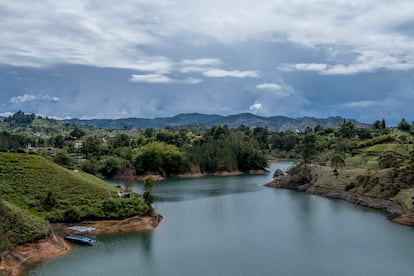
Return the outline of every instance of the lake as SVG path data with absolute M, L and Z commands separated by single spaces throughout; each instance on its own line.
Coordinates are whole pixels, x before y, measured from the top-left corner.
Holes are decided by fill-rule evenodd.
M 395 224 L 388 221 L 383 213 L 341 201 L 329 199 L 289 190 L 268 188 L 261 186 L 271 180 L 273 172 L 276 168 L 286 169 L 292 162 L 284 161 L 272 165 L 270 175 L 246 175 L 226 177 L 206 177 L 191 179 L 171 179 L 156 183 L 153 192 L 156 198 L 155 208 L 165 218 L 154 232 L 104 235 L 98 236 L 98 243 L 91 247 L 74 246 L 69 254 L 42 263 L 32 268 L 26 275 L 222 275 L 371 275 L 414 275 L 414 228 Z M 136 183 L 133 188 L 138 192 L 142 192 L 142 183 Z

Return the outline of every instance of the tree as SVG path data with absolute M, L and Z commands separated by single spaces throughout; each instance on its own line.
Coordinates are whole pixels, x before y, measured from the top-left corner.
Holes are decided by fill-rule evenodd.
M 372 127 L 373 129 L 378 130 L 382 129 L 381 124 L 382 123 L 378 120 L 377 120 L 373 123 Z
M 410 124 L 403 118 L 402 118 L 397 127 L 399 130 L 404 131 L 409 131 L 411 128 Z
M 311 161 L 313 157 L 316 153 L 316 136 L 313 134 L 307 134 L 304 138 L 301 144 L 299 149 L 301 153 L 303 158 L 303 162 L 306 164 L 311 163 Z
M 138 153 L 134 163 L 136 170 L 138 174 L 143 174 L 147 172 L 159 173 L 164 176 L 167 176 L 173 174 L 178 174 L 186 170 L 185 161 L 185 157 L 183 153 L 174 145 L 169 145 L 165 143 L 161 142 L 152 142 L 142 147 Z
M 97 169 L 97 165 L 95 161 L 93 160 L 84 160 L 81 164 L 80 166 L 82 171 L 86 172 L 90 174 L 95 174 Z
M 54 139 L 54 144 L 53 142 L 54 147 L 59 148 L 63 148 L 64 144 L 64 138 L 63 136 L 59 134 L 60 135 L 57 135 Z
M 152 177 L 147 177 L 144 181 L 144 191 L 143 195 L 144 201 L 146 204 L 151 205 L 153 202 L 152 188 L 153 188 L 155 181 Z
M 131 138 L 126 134 L 122 133 L 122 134 L 116 136 L 111 142 L 113 148 L 123 147 L 127 147 L 130 146 L 131 140 Z
M 91 136 L 87 138 L 82 147 L 81 150 L 82 153 L 88 156 L 99 156 L 101 152 L 101 142 L 96 136 L 94 137 Z
M 125 160 L 120 168 L 117 172 L 116 177 L 123 180 L 125 183 L 125 190 L 128 191 L 129 191 L 132 186 L 133 180 L 134 177 L 136 172 L 135 169 L 135 168 L 131 162 L 127 160 Z
M 355 135 L 355 125 L 350 121 L 345 121 L 345 122 L 339 125 L 336 132 L 337 132 L 337 136 L 344 138 L 353 138 Z
M 79 139 L 85 135 L 85 133 L 79 126 L 75 126 L 75 128 L 70 132 L 70 136 L 71 136 L 76 139 Z
M 335 154 L 337 155 L 334 155 L 331 159 L 331 167 L 335 170 L 336 170 L 340 167 L 344 167 L 345 166 L 345 162 L 341 155 Z
M 122 164 L 120 159 L 115 157 L 108 157 L 102 161 L 102 165 L 100 170 L 102 174 L 106 176 L 111 177 L 115 176 L 119 170 L 121 168 Z
M 53 159 L 54 162 L 62 166 L 70 166 L 76 163 L 76 160 L 71 156 L 64 151 L 63 150 L 58 152 L 57 152 Z
M 377 120 L 373 123 L 372 128 L 376 130 L 381 130 L 386 128 L 386 126 L 385 119 L 380 120 L 382 121 Z

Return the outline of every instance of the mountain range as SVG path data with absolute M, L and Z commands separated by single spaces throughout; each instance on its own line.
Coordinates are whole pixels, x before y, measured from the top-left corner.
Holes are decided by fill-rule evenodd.
M 101 128 L 135 128 L 139 129 L 150 128 L 163 128 L 167 126 L 179 126 L 199 124 L 208 127 L 216 125 L 226 125 L 231 128 L 235 128 L 241 125 L 248 127 L 267 127 L 273 131 L 282 131 L 288 129 L 303 131 L 307 127 L 315 128 L 318 124 L 324 127 L 335 127 L 346 120 L 352 121 L 357 126 L 369 126 L 352 119 L 349 120 L 339 116 L 324 118 L 305 117 L 297 118 L 291 118 L 283 116 L 277 116 L 265 117 L 259 116 L 249 113 L 245 113 L 227 116 L 202 114 L 198 113 L 186 113 L 176 115 L 172 117 L 156 118 L 151 119 L 145 118 L 100 119 L 75 119 L 63 120 L 64 123 L 88 125 Z

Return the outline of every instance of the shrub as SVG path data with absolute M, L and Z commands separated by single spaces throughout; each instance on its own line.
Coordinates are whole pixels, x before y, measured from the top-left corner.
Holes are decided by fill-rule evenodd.
M 68 222 L 76 222 L 80 220 L 81 216 L 79 208 L 75 206 L 72 206 L 64 212 L 63 217 L 64 215 L 64 220 Z
M 81 163 L 81 170 L 87 173 L 91 174 L 95 174 L 97 170 L 97 166 L 96 163 L 90 160 L 86 160 Z
M 63 151 L 58 151 L 54 157 L 53 156 L 53 161 L 58 164 L 62 166 L 68 167 L 71 166 L 76 163 L 76 160 L 68 154 L 67 153 Z
M 351 190 L 351 189 L 355 188 L 355 183 L 352 182 L 346 185 L 344 190 L 347 191 Z

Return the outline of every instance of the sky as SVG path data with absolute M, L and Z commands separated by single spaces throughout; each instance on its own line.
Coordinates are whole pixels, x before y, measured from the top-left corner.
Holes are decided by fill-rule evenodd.
M 287 0 L 201 0 L 195 1 L 103 0 L 39 1 L 0 1 L 0 115 L 7 115 L 19 110 L 55 118 L 115 118 L 136 117 L 153 118 L 193 112 L 226 115 L 248 112 L 262 116 L 282 115 L 292 117 L 312 116 L 316 117 L 341 116 L 369 123 L 384 118 L 391 124 L 396 124 L 403 117 L 410 122 L 414 120 L 414 1 L 350 0 L 315 0 L 311 1 Z

